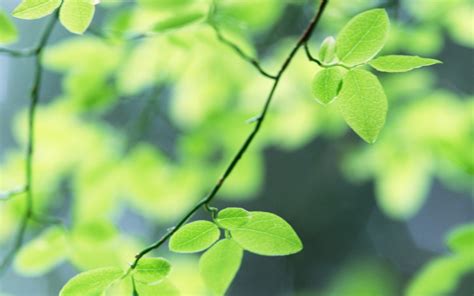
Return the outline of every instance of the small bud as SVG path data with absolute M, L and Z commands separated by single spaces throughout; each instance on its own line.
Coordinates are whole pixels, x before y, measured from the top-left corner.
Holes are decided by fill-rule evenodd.
M 325 63 L 329 63 L 333 61 L 335 56 L 335 52 L 336 42 L 335 38 L 331 36 L 325 38 L 321 45 L 319 53 L 319 57 L 322 62 Z

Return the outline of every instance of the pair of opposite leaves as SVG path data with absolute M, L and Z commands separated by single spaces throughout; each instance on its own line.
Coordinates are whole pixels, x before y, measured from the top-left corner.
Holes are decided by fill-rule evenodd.
M 33 19 L 38 19 L 46 16 L 52 13 L 60 7 L 59 16 L 59 20 L 64 27 L 71 32 L 81 34 L 88 28 L 93 18 L 95 11 L 95 5 L 100 1 L 96 0 L 24 0 L 13 10 L 12 15 L 18 18 L 30 20 Z
M 215 295 L 223 295 L 230 285 L 239 270 L 244 250 L 261 255 L 272 256 L 288 255 L 299 252 L 302 248 L 301 240 L 290 225 L 283 219 L 275 214 L 264 212 L 249 212 L 240 208 L 227 208 L 219 212 L 214 222 L 200 220 L 185 224 L 170 237 L 169 247 L 171 251 L 179 253 L 192 253 L 207 250 L 201 257 L 199 264 L 200 272 L 204 282 L 210 291 Z M 107 267 L 84 272 L 74 277 L 61 289 L 60 296 L 98 295 L 105 292 L 114 282 L 124 278 L 124 271 L 119 268 Z M 163 290 L 173 290 L 172 285 L 165 280 L 171 269 L 171 265 L 165 258 L 142 258 L 130 275 L 133 276 L 139 296 L 154 295 Z M 220 240 L 220 227 L 227 232 L 226 238 Z
M 320 48 L 319 57 L 324 68 L 315 75 L 312 85 L 312 91 L 314 96 L 320 103 L 325 105 L 334 101 L 347 124 L 362 138 L 369 143 L 375 142 L 385 122 L 388 106 L 387 99 L 382 86 L 376 76 L 368 71 L 357 67 L 367 64 L 381 72 L 404 72 L 424 66 L 440 63 L 438 60 L 423 58 L 416 56 L 390 55 L 373 59 L 386 43 L 390 24 L 388 16 L 384 9 L 374 9 L 362 13 L 351 19 L 340 32 L 336 40 L 331 37 L 326 38 Z

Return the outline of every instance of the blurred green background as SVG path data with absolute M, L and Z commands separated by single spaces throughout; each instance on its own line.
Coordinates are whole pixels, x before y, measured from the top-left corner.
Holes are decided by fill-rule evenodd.
M 444 240 L 450 231 L 473 221 L 474 127 L 474 20 L 474 4 L 468 0 L 331 0 L 310 45 L 314 53 L 325 36 L 335 35 L 352 16 L 366 9 L 386 7 L 392 21 L 390 39 L 383 53 L 420 55 L 442 60 L 444 64 L 403 74 L 380 76 L 390 103 L 387 123 L 375 145 L 366 144 L 351 132 L 332 106 L 319 106 L 311 96 L 311 80 L 319 68 L 300 51 L 282 80 L 261 132 L 223 188 L 214 204 L 218 207 L 237 206 L 252 210 L 271 211 L 286 219 L 300 235 L 305 249 L 296 255 L 278 258 L 247 255 L 228 295 L 370 296 L 375 295 L 474 295 L 474 253 L 449 249 Z M 209 190 L 251 129 L 245 121 L 259 113 L 271 83 L 217 39 L 209 25 L 199 24 L 137 40 L 125 40 L 130 33 L 144 31 L 158 20 L 184 11 L 206 9 L 208 1 L 175 1 L 173 5 L 163 5 L 164 0 L 101 1 L 90 32 L 75 37 L 57 25 L 42 62 L 46 72 L 36 122 L 36 147 L 34 163 L 34 196 L 36 213 L 63 218 L 66 228 L 34 224 L 14 265 L 0 280 L 0 295 L 56 295 L 65 282 L 79 271 L 109 265 L 127 266 L 137 251 L 159 237 Z M 218 18 L 222 32 L 252 55 L 258 56 L 265 68 L 275 72 L 314 12 L 318 1 L 246 0 L 222 0 Z M 26 111 L 33 66 L 32 59 L 0 56 L 0 192 L 23 186 L 26 133 Z M 170 259 L 174 268 L 170 278 L 183 295 L 207 295 L 193 255 L 171 255 L 165 246 L 158 253 Z M 0 204 L 0 256 L 7 252 L 19 220 L 24 201 L 21 197 Z M 35 44 L 45 21 L 16 21 L 21 37 L 11 48 L 25 48 Z M 10 13 L 17 4 L 16 0 L 0 0 L 0 8 Z

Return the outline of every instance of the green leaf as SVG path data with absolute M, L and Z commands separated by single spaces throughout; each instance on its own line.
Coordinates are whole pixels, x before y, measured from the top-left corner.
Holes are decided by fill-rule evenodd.
M 177 29 L 191 24 L 203 19 L 203 17 L 206 15 L 202 12 L 187 12 L 189 13 L 180 14 L 176 16 L 163 20 L 159 22 L 153 27 L 153 31 L 156 32 L 163 32 L 168 30 Z
M 199 264 L 200 273 L 207 287 L 211 290 L 214 295 L 224 295 L 237 273 L 240 267 L 243 255 L 243 250 L 236 242 L 231 239 L 223 239 L 217 243 L 202 255 Z
M 81 273 L 77 275 L 68 281 L 65 286 L 61 290 L 59 296 L 101 296 L 112 283 L 117 280 L 123 275 L 123 271 L 118 268 L 107 267 L 92 270 Z
M 353 69 L 348 72 L 344 78 L 341 90 L 336 101 L 338 108 L 348 125 L 362 138 L 369 143 L 374 143 L 376 140 L 380 131 L 384 125 L 388 107 L 386 95 L 377 77 L 365 70 Z
M 0 44 L 8 44 L 16 41 L 18 37 L 17 29 L 16 28 L 14 24 L 8 16 L 3 10 L 0 10 Z
M 22 19 L 36 19 L 41 18 L 50 14 L 61 5 L 61 0 L 23 0 L 14 10 L 12 13 L 13 16 Z
M 329 63 L 333 61 L 335 57 L 336 41 L 334 37 L 330 36 L 326 38 L 325 38 L 321 45 L 319 53 L 319 57 L 322 62 L 325 63 Z
M 446 239 L 446 242 L 450 249 L 456 252 L 463 252 L 465 251 L 474 253 L 474 224 L 467 224 L 458 227 L 449 233 Z
M 93 4 L 93 0 L 65 0 L 61 7 L 60 12 L 59 18 L 62 25 L 68 30 L 73 33 L 82 34 L 89 26 L 93 18 L 95 10 L 95 5 Z
M 226 229 L 232 230 L 234 228 L 242 226 L 249 222 L 250 218 L 250 213 L 244 209 L 240 208 L 234 208 L 230 207 L 222 210 L 217 214 L 216 222 L 222 227 Z
M 431 261 L 421 269 L 409 284 L 405 295 L 409 296 L 432 295 L 456 295 L 452 293 L 455 291 L 464 275 L 474 270 L 474 261 L 470 254 L 456 254 L 452 256 L 440 257 Z
M 147 284 L 151 284 L 156 283 L 160 281 L 168 275 L 171 269 L 171 265 L 166 259 L 162 258 L 145 258 L 141 259 L 135 269 L 135 272 L 133 276 L 136 281 Z
M 138 293 L 139 296 L 176 296 L 181 295 L 179 291 L 170 281 L 165 279 L 157 284 L 151 285 L 145 285 L 138 282 L 136 284 L 136 289 Z
M 367 62 L 375 56 L 384 46 L 388 35 L 389 25 L 389 19 L 385 9 L 373 9 L 360 14 L 351 19 L 343 28 L 338 35 L 336 43 L 336 54 L 340 61 L 345 64 L 351 66 Z
M 418 68 L 432 65 L 441 63 L 441 61 L 434 59 L 427 58 L 423 58 L 418 56 L 390 55 L 386 56 L 379 57 L 369 62 L 370 65 L 377 70 L 383 72 L 406 72 Z
M 187 253 L 198 252 L 206 249 L 212 245 L 220 236 L 220 232 L 216 224 L 206 221 L 200 220 L 202 221 L 196 221 L 185 225 L 181 228 L 172 236 L 170 240 L 169 245 L 170 250 L 175 252 L 182 253 Z
M 337 95 L 340 88 L 343 77 L 343 71 L 335 67 L 331 67 L 322 70 L 317 73 L 313 79 L 312 86 L 312 91 L 313 95 L 318 102 L 324 105 L 331 103 Z
M 47 230 L 23 246 L 17 256 L 15 262 L 15 267 L 21 274 L 34 276 L 44 273 L 50 270 L 66 258 L 67 254 L 67 245 L 64 230 L 56 227 Z
M 248 223 L 231 231 L 232 238 L 246 250 L 257 254 L 271 256 L 289 255 L 301 251 L 303 246 L 301 241 L 291 226 L 284 220 L 275 214 L 266 212 L 251 212 L 251 218 Z

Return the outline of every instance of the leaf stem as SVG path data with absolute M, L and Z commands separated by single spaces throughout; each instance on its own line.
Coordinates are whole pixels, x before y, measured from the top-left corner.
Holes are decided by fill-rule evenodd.
M 30 91 L 30 103 L 28 111 L 28 124 L 27 145 L 25 165 L 25 177 L 26 183 L 25 187 L 26 199 L 26 205 L 21 219 L 20 224 L 14 239 L 13 246 L 0 263 L 0 274 L 2 274 L 10 265 L 23 243 L 29 220 L 36 219 L 33 212 L 33 163 L 35 136 L 35 119 L 36 109 L 39 99 L 39 93 L 42 81 L 42 74 L 41 59 L 44 48 L 54 28 L 58 16 L 56 12 L 50 19 L 45 28 L 36 47 L 30 50 L 20 51 L 4 50 L 0 52 L 6 52 L 15 57 L 22 56 L 34 56 L 34 66 L 32 87 Z
M 323 14 L 325 8 L 330 0 L 321 0 L 317 11 L 300 37 L 280 67 L 278 73 L 274 76 L 265 74 L 260 71 L 258 72 L 274 81 L 263 105 L 260 115 L 256 118 L 254 127 L 230 162 L 220 178 L 207 195 L 200 201 L 186 214 L 181 219 L 174 228 L 170 230 L 157 241 L 144 249 L 138 253 L 126 274 L 129 274 L 137 265 L 141 258 L 153 250 L 157 249 L 194 215 L 200 208 L 209 204 L 217 194 L 219 190 L 245 153 L 259 131 L 263 123 L 275 92 L 279 83 L 281 78 L 293 59 L 299 49 L 305 44 L 312 34 Z M 255 65 L 246 55 L 241 55 L 238 47 L 235 47 L 236 52 L 245 60 L 250 62 Z M 221 41 L 233 47 L 233 46 L 222 40 Z

